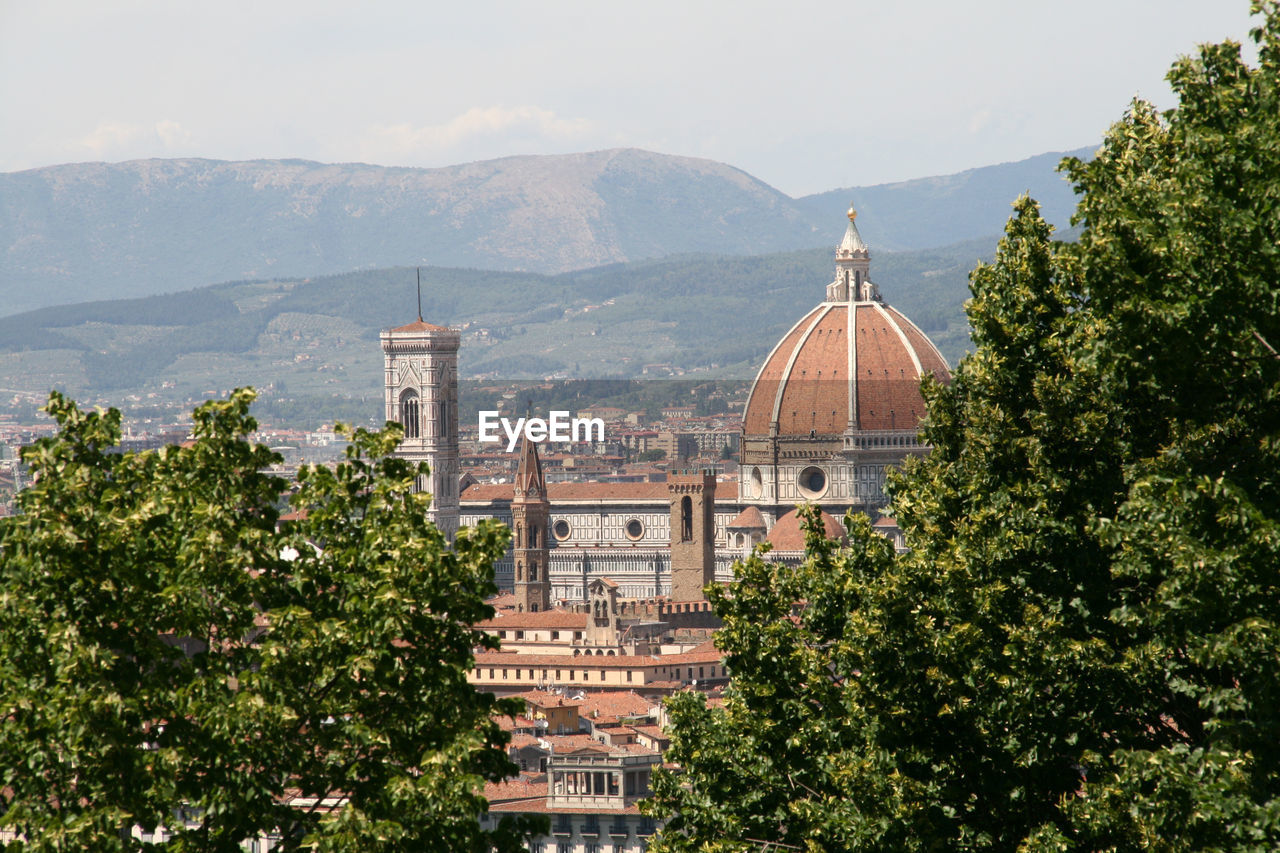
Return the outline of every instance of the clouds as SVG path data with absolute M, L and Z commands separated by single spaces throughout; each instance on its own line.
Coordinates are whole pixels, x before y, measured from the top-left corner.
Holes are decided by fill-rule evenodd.
M 180 123 L 170 119 L 162 119 L 150 125 L 142 125 L 119 121 L 105 121 L 100 123 L 71 146 L 68 153 L 77 159 L 86 157 L 95 160 L 108 160 L 131 159 L 140 151 L 155 151 L 157 156 L 182 156 L 188 153 L 193 143 L 193 134 Z
M 196 156 L 220 159 L 290 158 L 412 166 L 440 166 L 505 156 L 638 147 L 729 162 L 791 195 L 938 174 L 1094 143 L 1137 93 L 1169 105 L 1163 74 L 1174 57 L 1203 41 L 1246 35 L 1248 0 L 1163 0 L 1156 15 L 1149 0 L 1078 0 L 1065 15 L 1059 5 L 992 0 L 895 4 L 862 0 L 795 0 L 786 4 L 659 0 L 638 7 L 565 0 L 541 3 L 443 4 L 395 0 L 351 5 L 337 0 L 230 0 L 218 6 L 175 4 L 167 0 L 0 2 L 0 113 L 9 132 L 0 135 L 0 172 L 77 160 Z
M 440 162 L 440 158 L 478 148 L 509 148 L 512 142 L 542 143 L 558 147 L 565 143 L 589 143 L 595 131 L 594 123 L 586 118 L 560 116 L 548 109 L 532 105 L 509 107 L 497 105 L 485 107 L 473 107 L 443 123 L 416 126 L 406 123 L 373 125 L 363 134 L 356 145 L 363 160 L 387 164 Z

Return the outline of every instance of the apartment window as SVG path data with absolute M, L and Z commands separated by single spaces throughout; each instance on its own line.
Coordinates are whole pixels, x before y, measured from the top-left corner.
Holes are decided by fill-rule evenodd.
M 504 668 L 503 670 L 502 668 L 502 677 L 505 681 L 508 677 L 508 670 Z
M 633 672 L 627 669 L 626 674 L 626 681 L 630 683 L 633 679 Z

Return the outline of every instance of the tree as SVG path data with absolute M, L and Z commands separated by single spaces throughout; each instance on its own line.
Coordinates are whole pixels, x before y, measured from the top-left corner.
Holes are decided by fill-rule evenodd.
M 492 524 L 462 532 L 451 549 L 425 517 L 428 496 L 412 492 L 415 468 L 390 456 L 399 432 L 354 432 L 346 460 L 334 468 L 303 468 L 293 504 L 301 516 L 277 529 L 284 481 L 261 472 L 279 457 L 244 440 L 257 427 L 247 413 L 253 392 L 240 389 L 228 401 L 203 404 L 195 413 L 194 442 L 154 453 L 118 453 L 120 413 L 85 413 L 56 393 L 47 406 L 61 432 L 23 451 L 36 482 L 20 496 L 21 513 L 0 527 L 3 591 L 0 595 L 0 759 L 8 801 L 0 822 L 34 850 L 238 850 L 245 839 L 275 834 L 286 849 L 399 850 L 442 844 L 451 849 L 517 849 L 523 824 L 509 822 L 490 837 L 479 830 L 482 782 L 511 773 L 493 715 L 515 709 L 474 691 L 465 680 L 473 648 L 493 643 L 470 625 L 491 614 L 483 601 L 493 590 L 492 561 L 505 547 L 505 531 Z M 131 837 L 164 826 L 174 837 L 151 846 Z
M 994 263 L 975 270 L 968 310 L 977 351 L 959 365 L 950 386 L 928 386 L 930 455 L 894 482 L 894 510 L 912 551 L 894 559 L 852 519 L 847 551 L 812 538 L 806 565 L 794 570 L 748 560 L 732 592 L 711 594 L 726 626 L 719 638 L 735 681 L 723 709 L 706 709 L 695 696 L 673 701 L 673 757 L 681 770 L 656 782 L 654 812 L 672 817 L 658 850 L 739 850 L 774 846 L 829 850 L 1275 849 L 1280 846 L 1280 576 L 1280 287 L 1280 11 L 1263 4 L 1258 68 L 1242 63 L 1237 45 L 1213 45 L 1178 63 L 1170 75 L 1180 106 L 1162 115 L 1139 103 L 1111 130 L 1094 161 L 1066 164 L 1081 193 L 1079 243 L 1055 244 L 1031 201 L 1020 200 Z

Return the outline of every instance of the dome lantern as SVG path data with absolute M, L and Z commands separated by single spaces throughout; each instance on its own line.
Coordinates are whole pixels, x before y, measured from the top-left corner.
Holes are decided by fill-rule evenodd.
M 878 288 L 871 282 L 869 274 L 870 251 L 861 237 L 856 225 L 857 212 L 851 203 L 846 215 L 849 221 L 845 234 L 835 253 L 836 268 L 834 281 L 827 287 L 827 302 L 881 301 Z

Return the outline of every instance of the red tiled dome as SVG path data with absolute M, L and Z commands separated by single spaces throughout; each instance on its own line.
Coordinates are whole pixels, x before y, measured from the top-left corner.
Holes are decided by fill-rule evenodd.
M 918 384 L 926 371 L 946 382 L 950 375 L 945 361 L 927 336 L 899 311 L 878 301 L 822 303 L 794 326 L 774 349 L 757 375 L 744 415 L 744 433 L 767 435 L 776 420 L 778 436 L 839 435 L 850 425 L 859 430 L 913 429 L 926 412 Z
M 905 315 L 881 301 L 879 289 L 870 279 L 870 252 L 856 228 L 856 211 L 850 207 L 846 233 L 835 254 L 836 278 L 827 288 L 827 299 L 796 324 L 774 348 L 756 378 L 744 415 L 743 433 L 748 436 L 839 436 L 847 430 L 914 430 L 926 411 L 918 385 L 926 372 L 945 382 L 951 377 L 945 361 L 930 340 Z
M 778 519 L 766 540 L 773 545 L 775 551 L 803 551 L 805 547 L 805 536 L 797 510 L 792 510 Z M 847 544 L 847 535 L 841 522 L 827 512 L 822 512 L 821 517 L 826 537 Z

